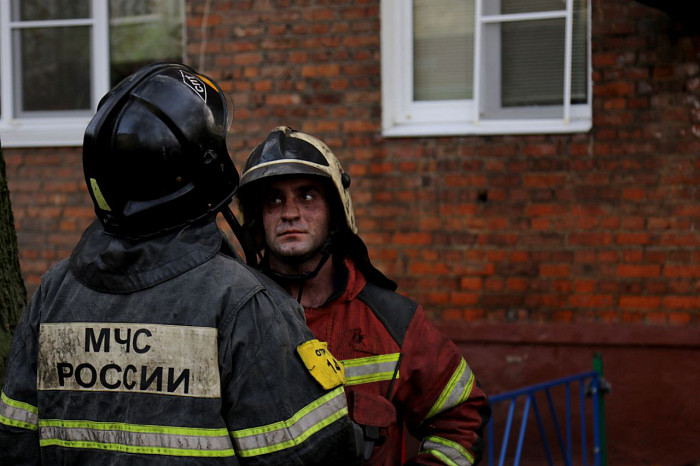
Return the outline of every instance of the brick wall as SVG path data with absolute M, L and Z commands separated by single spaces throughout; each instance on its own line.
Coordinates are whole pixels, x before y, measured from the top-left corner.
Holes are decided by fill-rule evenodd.
M 375 262 L 399 283 L 401 291 L 419 300 L 438 324 L 461 348 L 489 394 L 589 369 L 593 351 L 602 352 L 613 389 L 608 398 L 608 440 L 610 465 L 696 464 L 699 428 L 689 407 L 697 404 L 700 296 L 700 190 L 700 35 L 693 14 L 685 24 L 662 12 L 630 0 L 593 0 L 593 130 L 588 134 L 384 139 L 381 135 L 379 0 L 260 0 L 254 1 L 188 0 L 188 63 L 215 78 L 233 97 L 237 111 L 228 146 L 239 168 L 248 152 L 276 125 L 287 124 L 326 140 L 353 178 L 351 189 L 361 232 Z M 30 295 L 35 290 L 42 272 L 69 252 L 94 214 L 83 183 L 79 148 L 3 149 L 17 228 L 22 271 Z M 654 419 L 654 429 L 629 429 Z
M 435 320 L 562 322 L 592 321 L 694 325 L 700 320 L 700 237 L 695 226 L 700 217 L 697 189 L 700 142 L 700 36 L 656 9 L 628 0 L 594 1 L 592 10 L 594 86 L 594 129 L 588 134 L 384 139 L 381 135 L 379 0 L 293 1 L 196 1 L 188 2 L 188 63 L 218 80 L 233 97 L 236 107 L 229 147 L 239 168 L 248 151 L 275 125 L 286 124 L 319 137 L 329 144 L 353 178 L 352 191 L 361 232 L 377 264 L 400 283 L 400 290 L 422 302 Z M 67 255 L 93 214 L 82 182 L 79 148 L 5 150 L 25 281 L 31 293 L 46 267 Z
M 30 298 L 39 283 L 41 275 L 52 265 L 69 255 L 79 238 L 81 231 L 94 219 L 94 212 L 85 185 L 82 171 L 80 150 L 73 148 L 10 149 L 4 148 L 3 153 L 7 166 L 7 174 L 16 229 L 18 237 L 19 255 L 23 278 Z

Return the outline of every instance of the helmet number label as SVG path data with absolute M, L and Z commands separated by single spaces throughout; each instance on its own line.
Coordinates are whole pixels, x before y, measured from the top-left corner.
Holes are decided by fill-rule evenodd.
M 181 76 L 184 84 L 191 88 L 206 104 L 207 100 L 207 91 L 206 86 L 203 81 L 192 75 L 184 72 L 180 71 Z

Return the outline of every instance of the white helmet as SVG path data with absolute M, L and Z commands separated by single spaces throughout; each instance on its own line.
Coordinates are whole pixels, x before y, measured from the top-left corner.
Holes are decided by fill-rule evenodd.
M 358 233 L 349 191 L 350 177 L 342 168 L 341 164 L 325 143 L 314 137 L 304 133 L 298 132 L 289 127 L 280 126 L 270 132 L 264 142 L 257 146 L 250 154 L 244 166 L 241 177 L 238 195 L 245 222 L 249 222 L 251 214 L 247 204 L 253 199 L 248 194 L 252 191 L 250 187 L 267 178 L 284 175 L 313 175 L 329 178 L 332 182 L 344 211 L 344 215 L 347 226 L 352 233 Z
M 261 226 L 257 224 L 260 220 L 262 209 L 260 203 L 259 189 L 273 177 L 289 175 L 305 176 L 309 175 L 327 178 L 337 194 L 337 204 L 330 200 L 332 209 L 339 210 L 342 205 L 344 219 L 343 226 L 337 215 L 336 231 L 332 231 L 322 250 L 326 258 L 319 263 L 319 268 L 331 252 L 342 249 L 350 255 L 367 280 L 385 288 L 396 289 L 396 284 L 385 276 L 371 264 L 366 246 L 357 234 L 357 228 L 349 191 L 350 177 L 342 168 L 341 164 L 326 144 L 314 137 L 285 126 L 280 126 L 272 130 L 263 142 L 251 152 L 243 168 L 237 195 L 243 216 L 245 232 L 260 240 Z M 305 279 L 315 274 L 314 272 L 297 278 Z

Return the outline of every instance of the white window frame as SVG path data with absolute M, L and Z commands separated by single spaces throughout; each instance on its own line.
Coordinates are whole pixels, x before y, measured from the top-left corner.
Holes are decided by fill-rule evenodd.
M 0 57 L 0 87 L 2 94 L 2 113 L 0 117 L 0 140 L 3 147 L 78 146 L 82 145 L 84 132 L 98 101 L 109 89 L 109 32 L 107 0 L 91 0 L 92 17 L 83 19 L 11 22 L 10 9 L 10 0 L 0 0 Z M 13 81 L 17 74 L 13 64 L 12 33 L 19 28 L 40 27 L 60 27 L 63 26 L 91 26 L 91 58 L 93 65 L 91 70 L 92 94 L 92 109 L 87 116 L 59 116 L 15 117 L 14 104 L 17 97 L 13 91 Z
M 571 56 L 573 13 L 573 0 L 566 0 L 566 10 L 502 15 L 483 15 L 483 2 L 490 2 L 499 0 L 475 0 L 474 75 L 473 82 L 474 98 L 469 100 L 413 101 L 413 2 L 408 0 L 381 0 L 382 133 L 386 137 L 408 137 L 507 134 L 570 133 L 589 131 L 592 125 L 592 114 L 591 110 L 592 90 L 590 40 L 590 0 L 588 4 L 587 59 L 588 96 L 585 104 L 571 104 Z M 500 69 L 494 69 L 500 61 L 486 56 L 483 45 L 484 29 L 487 24 L 553 18 L 565 18 L 566 28 L 564 87 L 562 118 L 527 118 L 528 115 L 541 116 L 541 112 L 553 107 L 523 107 L 513 110 L 504 110 L 500 119 L 479 117 L 485 108 L 489 108 L 500 93 Z M 488 65 L 491 77 L 494 71 L 498 72 L 499 80 L 490 79 L 487 86 L 483 77 Z
M 11 0 L 0 0 L 0 91 L 2 96 L 0 120 L 0 142 L 3 147 L 39 147 L 82 146 L 85 129 L 96 109 L 98 102 L 110 89 L 110 46 L 109 42 L 110 26 L 108 0 L 90 0 L 92 17 L 81 19 L 11 22 L 10 10 Z M 12 34 L 15 29 L 33 27 L 67 27 L 70 26 L 91 26 L 91 57 L 92 69 L 88 71 L 91 75 L 91 109 L 84 111 L 85 115 L 75 116 L 76 112 L 49 112 L 43 115 L 38 112 L 34 115 L 16 116 L 14 108 L 17 97 L 14 91 L 14 80 L 18 73 L 13 64 Z M 149 16 L 119 19 L 118 22 L 136 22 L 149 20 Z M 186 46 L 186 36 L 183 32 L 183 54 Z M 183 1 L 182 15 L 186 15 Z

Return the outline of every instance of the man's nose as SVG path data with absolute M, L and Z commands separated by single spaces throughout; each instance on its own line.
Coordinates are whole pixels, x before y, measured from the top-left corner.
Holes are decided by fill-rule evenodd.
M 291 219 L 299 217 L 299 208 L 295 200 L 291 199 L 286 199 L 283 205 L 282 212 L 282 217 L 287 219 Z

